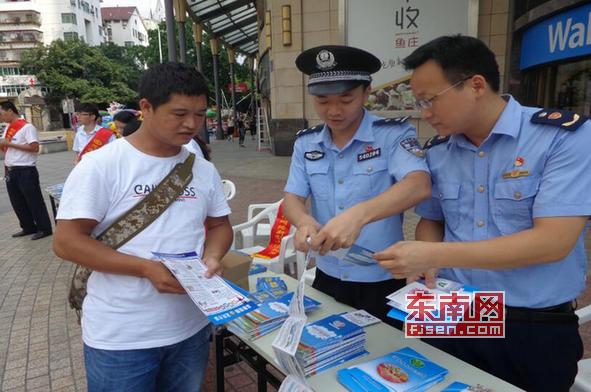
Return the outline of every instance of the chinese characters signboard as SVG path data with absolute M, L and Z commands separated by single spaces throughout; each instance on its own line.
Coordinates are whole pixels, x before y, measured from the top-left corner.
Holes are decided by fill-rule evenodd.
M 414 108 L 414 101 L 408 82 L 410 73 L 404 70 L 402 60 L 418 47 L 439 36 L 453 34 L 476 35 L 478 11 L 478 0 L 449 0 L 443 1 L 421 0 L 348 0 L 346 8 L 346 41 L 348 45 L 364 49 L 376 55 L 382 61 L 382 69 L 373 76 L 373 91 L 369 98 L 368 109 L 373 110 L 406 110 Z

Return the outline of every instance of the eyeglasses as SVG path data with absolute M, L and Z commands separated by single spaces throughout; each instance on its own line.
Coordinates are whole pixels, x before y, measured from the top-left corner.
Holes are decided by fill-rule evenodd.
M 440 96 L 444 94 L 450 90 L 458 86 L 467 80 L 473 77 L 475 75 L 471 75 L 460 80 L 436 94 L 432 97 L 427 99 L 417 99 L 415 102 L 415 106 L 417 110 L 422 110 L 431 108 L 435 99 Z
M 90 116 L 91 114 L 92 113 L 78 112 L 74 114 L 76 114 L 76 116 Z

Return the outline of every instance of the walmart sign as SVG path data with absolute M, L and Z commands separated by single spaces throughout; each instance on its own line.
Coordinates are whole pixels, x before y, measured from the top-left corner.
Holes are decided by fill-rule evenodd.
M 520 64 L 521 70 L 537 65 L 578 56 L 591 55 L 591 3 L 583 6 L 564 12 L 528 28 L 523 34 Z

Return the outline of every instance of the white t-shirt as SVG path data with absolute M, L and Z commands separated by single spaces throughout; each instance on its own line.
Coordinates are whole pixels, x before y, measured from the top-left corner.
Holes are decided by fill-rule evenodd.
M 77 129 L 72 149 L 74 152 L 78 153 L 83 150 L 88 143 L 94 136 L 103 126 L 96 125 L 94 129 L 89 133 L 84 130 L 84 126 L 80 125 Z M 116 137 L 114 133 L 109 139 L 107 143 L 114 141 Z
M 88 283 L 88 293 L 83 304 L 82 332 L 84 342 L 91 347 L 110 350 L 139 349 L 164 346 L 177 343 L 193 335 L 207 325 L 208 321 L 187 295 L 169 294 L 160 294 L 148 279 L 131 276 L 93 272 Z M 141 153 L 123 137 L 87 155 L 73 170 L 65 183 L 57 218 L 66 220 L 77 219 L 92 219 L 100 222 L 91 234 L 97 235 L 125 213 L 164 178 L 176 164 L 185 160 L 189 153 L 184 147 L 179 154 L 173 157 L 156 157 Z M 120 248 L 120 252 L 145 258 L 152 259 L 151 252 L 179 253 L 193 251 L 202 254 L 205 232 L 203 223 L 207 216 L 218 217 L 230 214 L 230 210 L 224 195 L 220 177 L 212 163 L 196 157 L 193 169 L 193 179 L 184 192 L 157 220 Z
M 203 153 L 198 143 L 193 139 L 191 139 L 188 143 L 184 145 L 185 148 L 196 155 L 196 157 L 204 158 Z
M 4 164 L 9 167 L 14 166 L 35 166 L 37 161 L 38 156 L 38 152 L 28 152 L 9 147 L 5 153 Z M 12 143 L 22 145 L 30 144 L 38 141 L 37 130 L 32 124 L 27 123 L 15 134 L 9 142 Z

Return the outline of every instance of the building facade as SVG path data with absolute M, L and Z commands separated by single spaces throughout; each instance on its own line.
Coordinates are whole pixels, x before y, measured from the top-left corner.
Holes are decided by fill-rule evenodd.
M 420 140 L 425 140 L 436 133 L 426 122 L 420 120 L 420 113 L 414 109 L 414 101 L 408 85 L 410 75 L 403 70 L 401 60 L 418 46 L 437 36 L 460 33 L 476 36 L 486 42 L 496 55 L 500 67 L 503 91 L 507 91 L 508 54 L 510 49 L 512 2 L 508 0 L 451 0 L 444 3 L 425 0 L 375 0 L 370 3 L 362 0 L 263 0 L 256 4 L 262 9 L 258 17 L 265 22 L 260 22 L 258 74 L 263 106 L 267 109 L 273 144 L 273 152 L 279 155 L 287 155 L 291 153 L 296 130 L 320 123 L 306 88 L 307 78 L 295 68 L 295 59 L 303 50 L 320 45 L 331 44 L 347 44 L 365 49 L 377 55 L 382 62 L 382 70 L 374 75 L 373 90 L 367 106 L 372 112 L 385 117 L 408 116 L 417 128 Z
M 146 27 L 136 7 L 102 7 L 101 11 L 106 41 L 121 46 L 134 46 L 139 45 L 144 46 L 148 46 L 148 35 Z
M 79 39 L 87 43 L 92 46 L 97 46 L 104 42 L 104 34 L 102 30 L 102 22 L 100 12 L 100 0 L 33 0 L 42 12 L 42 22 L 41 26 L 43 33 L 44 43 L 48 45 L 55 40 L 60 39 L 64 40 L 73 39 Z

